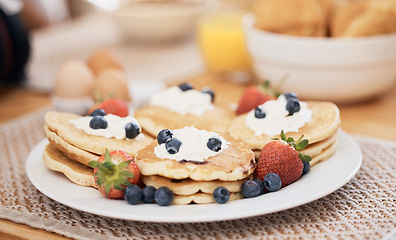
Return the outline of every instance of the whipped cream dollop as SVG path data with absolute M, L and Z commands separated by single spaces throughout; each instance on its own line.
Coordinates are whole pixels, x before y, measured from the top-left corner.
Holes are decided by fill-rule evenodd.
M 153 95 L 150 99 L 149 104 L 155 106 L 166 108 L 171 111 L 176 112 L 182 115 L 190 114 L 197 115 L 197 116 L 201 115 L 206 111 L 211 111 L 215 109 L 211 101 L 211 97 L 209 94 L 203 93 L 195 89 L 191 89 L 186 91 L 182 91 L 178 86 L 173 86 Z
M 255 133 L 255 135 L 262 135 L 264 134 L 270 136 L 279 135 L 283 129 L 284 133 L 291 132 L 296 132 L 308 122 L 310 121 L 313 113 L 307 106 L 305 102 L 300 101 L 300 111 L 296 112 L 289 116 L 289 112 L 286 108 L 287 101 L 284 95 L 280 95 L 277 100 L 270 100 L 259 106 L 258 107 L 267 115 L 263 118 L 256 118 L 254 109 L 248 113 L 245 119 L 245 125 Z
M 121 117 L 112 114 L 108 114 L 103 117 L 107 120 L 108 125 L 106 129 L 94 129 L 89 126 L 90 122 L 93 117 L 91 116 L 86 116 L 74 119 L 69 120 L 70 123 L 74 125 L 78 129 L 82 130 L 88 134 L 109 138 L 124 139 L 131 140 L 133 139 L 126 138 L 126 132 L 125 128 L 126 124 L 131 122 L 135 124 L 139 127 L 139 131 L 141 132 L 141 127 L 137 120 L 133 116 Z M 144 134 L 141 133 L 137 136 L 133 140 L 139 140 L 145 137 Z
M 183 127 L 185 128 L 173 130 L 173 138 L 177 138 L 182 143 L 178 152 L 174 154 L 170 154 L 167 150 L 164 143 L 159 145 L 154 148 L 154 152 L 157 157 L 163 159 L 171 159 L 179 161 L 188 161 L 202 163 L 210 157 L 215 156 L 219 154 L 226 149 L 227 149 L 230 143 L 228 142 L 222 137 L 217 133 L 204 130 L 199 130 L 194 127 Z M 221 150 L 216 152 L 211 150 L 207 147 L 207 143 L 210 138 L 217 138 L 221 140 Z

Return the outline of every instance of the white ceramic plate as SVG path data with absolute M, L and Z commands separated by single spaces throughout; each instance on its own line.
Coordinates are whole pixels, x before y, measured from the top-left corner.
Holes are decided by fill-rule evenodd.
M 50 198 L 63 204 L 73 208 L 98 215 L 121 219 L 156 222 L 202 222 L 226 220 L 242 218 L 271 213 L 291 208 L 316 200 L 333 192 L 344 185 L 355 176 L 361 166 L 362 158 L 360 148 L 352 138 L 344 132 L 340 132 L 338 149 L 331 158 L 313 167 L 309 173 L 296 182 L 276 192 L 265 194 L 255 198 L 238 200 L 223 204 L 213 204 L 173 206 L 162 207 L 156 204 L 149 204 L 129 205 L 123 200 L 112 200 L 104 198 L 95 188 L 82 187 L 72 183 L 62 174 L 49 170 L 44 164 L 42 158 L 44 147 L 48 143 L 46 139 L 41 141 L 29 154 L 26 164 L 26 171 L 29 179 L 37 189 Z

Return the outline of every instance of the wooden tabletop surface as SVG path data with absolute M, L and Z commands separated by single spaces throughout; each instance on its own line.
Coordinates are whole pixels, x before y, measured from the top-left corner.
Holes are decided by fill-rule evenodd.
M 372 100 L 354 104 L 344 105 L 339 105 L 342 123 L 341 128 L 348 133 L 359 134 L 394 141 L 396 141 L 396 85 L 382 96 Z M 37 92 L 20 87 L 0 90 L 0 124 L 50 104 L 49 94 Z M 6 240 L 9 239 L 68 239 L 58 235 L 5 220 L 0 220 L 0 239 Z M 228 101 L 235 102 L 240 96 L 243 90 L 244 86 L 237 85 L 228 83 L 213 76 L 200 76 L 193 79 L 188 79 L 197 87 L 208 85 L 213 87 L 216 92 L 218 98 L 224 101 Z

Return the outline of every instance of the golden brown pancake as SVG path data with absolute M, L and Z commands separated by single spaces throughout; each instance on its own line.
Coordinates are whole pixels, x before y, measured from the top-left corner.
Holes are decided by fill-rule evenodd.
M 53 145 L 50 142 L 45 148 L 43 154 L 43 158 L 44 162 L 48 168 L 54 171 L 60 172 L 64 174 L 68 179 L 75 183 L 79 185 L 84 186 L 96 187 L 93 175 L 93 169 L 84 165 L 69 159 Z
M 100 155 L 94 154 L 74 146 L 65 141 L 54 132 L 50 131 L 47 125 L 44 126 L 44 131 L 47 138 L 51 143 L 54 147 L 55 147 L 71 160 L 82 163 L 83 164 L 87 166 L 90 161 L 96 161 L 99 159 Z
M 145 185 L 149 185 L 153 186 L 157 188 L 164 186 L 168 187 L 174 194 L 181 195 L 189 195 L 194 194 L 199 192 L 206 193 L 212 193 L 216 188 L 221 186 L 227 188 L 231 192 L 240 192 L 240 188 L 242 184 L 246 179 L 244 179 L 237 181 L 222 181 L 218 180 L 208 181 L 195 181 L 191 179 L 181 179 L 179 180 L 171 179 L 155 175 L 151 176 L 146 176 L 142 175 L 141 177 L 142 181 Z
M 337 139 L 334 139 L 336 140 L 326 143 L 328 144 L 323 144 L 320 148 L 318 147 L 314 152 L 313 150 L 311 154 L 306 154 L 306 152 L 300 151 L 301 152 L 305 155 L 307 155 L 311 157 L 310 165 L 312 166 L 316 164 L 321 161 L 323 161 L 327 159 L 333 155 L 335 153 L 337 144 Z M 256 159 L 260 159 L 259 158 L 261 151 L 262 150 L 256 150 L 254 151 Z
M 309 140 L 309 145 L 323 140 L 332 136 L 336 133 L 340 125 L 340 118 L 338 106 L 330 102 L 312 101 L 307 101 L 307 106 L 313 113 L 310 122 L 306 123 L 298 132 L 289 132 L 285 133 L 287 137 L 292 137 L 296 140 L 300 138 L 302 135 Z M 264 134 L 262 135 L 257 135 L 249 128 L 245 124 L 246 113 L 237 117 L 231 122 L 229 130 L 230 135 L 238 139 L 245 141 L 251 149 L 262 149 L 267 143 L 275 138 L 280 138 L 280 135 L 270 136 Z
M 165 108 L 149 105 L 137 110 L 134 115 L 141 125 L 144 130 L 148 132 L 151 136 L 155 136 L 163 129 L 179 129 L 188 126 L 193 126 L 199 129 L 221 133 L 227 132 L 229 124 L 235 116 L 234 111 L 224 105 L 220 105 L 214 104 L 214 110 L 205 112 L 199 116 L 191 114 L 182 115 L 176 112 L 171 111 Z
M 180 162 L 176 160 L 168 159 L 162 159 L 156 156 L 154 149 L 158 144 L 157 142 L 153 142 L 138 152 L 135 159 L 142 175 L 158 175 L 173 179 L 184 179 L 189 178 L 198 181 L 209 181 L 213 180 L 232 181 L 240 180 L 245 178 L 252 174 L 256 166 L 254 154 L 250 149 L 245 142 L 233 138 L 226 134 L 220 134 L 224 139 L 230 143 L 227 148 L 223 149 L 218 155 L 208 158 L 205 163 L 201 164 L 187 161 L 188 162 Z
M 49 169 L 59 172 L 63 174 L 71 181 L 76 184 L 83 186 L 92 187 L 96 188 L 95 181 L 93 175 L 93 169 L 74 161 L 67 158 L 62 152 L 58 151 L 56 147 L 49 143 L 46 147 L 44 151 L 43 156 L 44 162 Z M 172 204 L 177 205 L 185 205 L 191 203 L 205 204 L 208 203 L 214 203 L 215 201 L 212 193 L 195 192 L 197 193 L 185 195 L 174 194 L 174 199 Z M 239 192 L 230 192 L 230 197 L 229 201 L 243 198 L 243 195 Z M 232 184 L 227 186 L 232 188 Z
M 300 151 L 302 154 L 307 155 L 311 157 L 315 156 L 321 153 L 321 152 L 332 144 L 336 142 L 338 134 L 338 131 L 337 133 L 330 137 L 321 141 L 311 144 L 310 143 L 307 147 Z M 255 149 L 257 150 L 253 150 L 257 159 L 258 159 L 259 155 L 260 155 L 261 149 Z
M 338 143 L 337 139 L 336 141 L 326 148 L 320 153 L 312 157 L 311 156 L 312 160 L 310 162 L 310 166 L 313 166 L 322 161 L 326 160 L 332 156 L 335 152 L 337 148 Z
M 206 204 L 211 203 L 215 203 L 215 201 L 213 197 L 213 194 L 209 193 L 194 193 L 196 194 L 188 195 L 174 195 L 174 198 L 172 204 L 177 205 L 185 205 L 191 203 Z M 240 193 L 235 193 L 231 192 L 230 195 L 229 201 L 231 201 L 244 198 L 242 197 L 244 196 Z
M 82 130 L 75 128 L 73 124 L 69 123 L 71 119 L 76 119 L 82 116 L 78 115 L 64 112 L 50 111 L 45 116 L 45 121 L 50 131 L 55 133 L 66 142 L 80 149 L 99 155 L 103 155 L 107 148 L 110 152 L 117 150 L 123 150 L 132 156 L 133 156 L 141 149 L 152 142 L 153 140 L 150 136 L 146 136 L 138 140 L 138 139 L 127 140 L 123 139 L 107 138 L 100 136 L 91 135 L 86 133 Z

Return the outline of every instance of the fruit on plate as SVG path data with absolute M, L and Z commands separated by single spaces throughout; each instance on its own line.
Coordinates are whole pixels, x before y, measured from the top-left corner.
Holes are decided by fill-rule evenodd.
M 226 203 L 229 199 L 230 197 L 230 193 L 227 188 L 226 188 L 222 186 L 215 188 L 213 192 L 213 197 L 216 202 L 222 204 Z
M 273 192 L 278 190 L 282 187 L 282 183 L 280 178 L 278 174 L 271 172 L 264 177 L 263 182 L 264 186 L 268 191 Z
M 255 197 L 259 195 L 261 191 L 260 184 L 253 180 L 246 180 L 241 186 L 241 193 L 242 193 L 244 197 L 249 198 Z
M 106 153 L 100 157 L 97 161 L 92 161 L 88 164 L 94 169 L 94 176 L 95 182 L 99 191 L 108 198 L 115 199 L 122 199 L 124 195 L 125 188 L 132 184 L 138 184 L 140 176 L 138 167 L 131 156 L 127 153 L 121 150 L 110 152 L 106 149 Z
M 308 144 L 308 139 L 302 139 L 303 135 L 296 141 L 290 137 L 288 139 L 282 130 L 281 135 L 281 139 L 273 140 L 266 144 L 262 150 L 260 154 L 256 169 L 254 173 L 255 178 L 263 179 L 269 173 L 276 173 L 280 178 L 283 187 L 288 185 L 298 180 L 302 175 L 303 170 L 304 166 L 303 161 L 309 162 L 311 159 L 309 156 L 299 153 L 299 151 L 305 148 Z
M 125 117 L 129 115 L 129 111 L 128 106 L 125 101 L 122 100 L 117 98 L 110 98 L 95 104 L 88 113 L 89 115 L 97 109 L 102 109 L 107 114 L 111 114 L 116 115 L 121 117 Z
M 278 85 L 276 88 L 272 88 L 270 85 L 269 81 L 265 81 L 264 83 L 248 87 L 243 93 L 241 98 L 240 98 L 236 113 L 238 115 L 249 112 L 250 111 L 254 109 L 258 106 L 269 100 L 273 100 L 275 99 L 280 95 L 278 89 Z M 284 81 L 279 81 L 282 82 Z
M 158 205 L 163 206 L 167 206 L 171 204 L 174 198 L 174 194 L 173 193 L 168 187 L 164 186 L 157 189 L 154 194 L 154 198 Z

